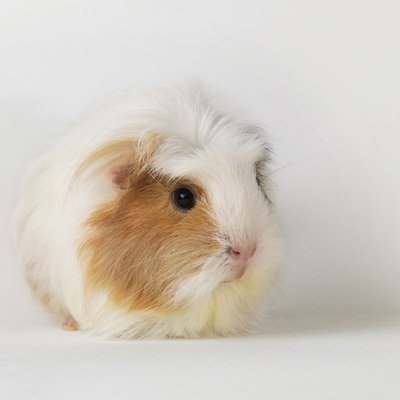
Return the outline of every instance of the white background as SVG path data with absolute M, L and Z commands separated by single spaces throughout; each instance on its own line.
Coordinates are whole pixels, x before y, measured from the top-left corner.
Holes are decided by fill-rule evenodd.
M 5 327 L 39 324 L 44 314 L 33 302 L 17 267 L 10 237 L 9 220 L 18 198 L 18 186 L 24 170 L 49 142 L 64 134 L 69 126 L 96 103 L 114 92 L 131 88 L 144 82 L 156 82 L 165 76 L 190 73 L 202 77 L 255 119 L 267 127 L 275 153 L 277 204 L 286 244 L 286 259 L 270 302 L 270 313 L 276 315 L 328 315 L 348 313 L 397 313 L 400 309 L 400 161 L 400 72 L 400 2 L 387 0 L 277 1 L 194 1 L 44 0 L 28 1 L 14 0 L 0 6 L 0 158 L 1 200 L 0 209 L 0 323 Z

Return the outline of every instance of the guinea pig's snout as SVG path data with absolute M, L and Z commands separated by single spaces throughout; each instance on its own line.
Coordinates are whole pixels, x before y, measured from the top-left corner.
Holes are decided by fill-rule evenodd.
M 255 255 L 257 248 L 257 244 L 255 243 L 240 244 L 236 243 L 229 247 L 227 252 L 232 262 L 231 265 L 231 272 L 233 273 L 233 277 L 225 282 L 228 282 L 232 280 L 239 279 L 244 275 L 249 265 L 249 260 Z
M 229 256 L 235 261 L 244 262 L 246 262 L 253 257 L 256 252 L 258 246 L 254 243 L 250 243 L 246 245 L 236 244 L 230 247 L 229 246 L 228 252 Z

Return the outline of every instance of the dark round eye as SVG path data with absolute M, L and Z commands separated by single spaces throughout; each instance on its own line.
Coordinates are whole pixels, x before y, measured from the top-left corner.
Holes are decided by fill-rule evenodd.
M 172 201 L 175 207 L 178 211 L 184 212 L 188 211 L 194 207 L 195 205 L 195 196 L 194 192 L 190 189 L 186 187 L 181 187 L 177 189 L 172 193 Z

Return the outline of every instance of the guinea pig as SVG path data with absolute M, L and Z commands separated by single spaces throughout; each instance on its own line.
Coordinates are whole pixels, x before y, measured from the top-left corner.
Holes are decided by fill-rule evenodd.
M 271 149 L 263 129 L 234 112 L 228 111 L 202 82 L 188 80 L 149 87 L 111 99 L 77 125 L 68 136 L 42 156 L 29 171 L 25 179 L 24 191 L 15 215 L 15 239 L 18 254 L 29 284 L 38 297 L 63 323 L 65 329 L 79 329 L 109 338 L 164 338 L 177 337 L 196 338 L 247 334 L 252 327 L 281 257 L 281 238 L 272 199 L 270 176 Z

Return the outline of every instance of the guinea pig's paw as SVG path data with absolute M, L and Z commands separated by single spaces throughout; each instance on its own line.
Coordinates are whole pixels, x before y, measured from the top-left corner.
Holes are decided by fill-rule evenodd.
M 67 316 L 63 321 L 61 325 L 64 330 L 71 331 L 75 331 L 79 330 L 79 325 L 72 316 Z

